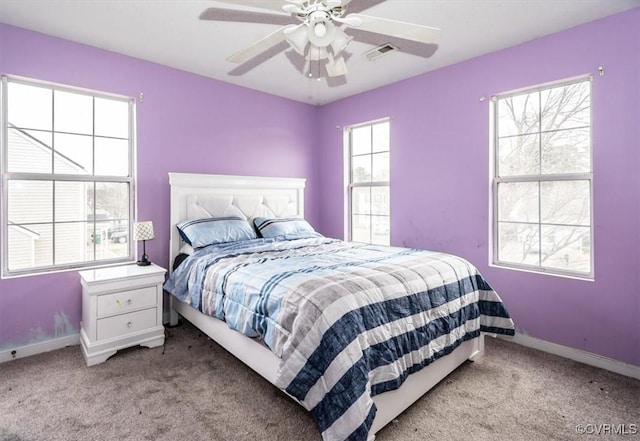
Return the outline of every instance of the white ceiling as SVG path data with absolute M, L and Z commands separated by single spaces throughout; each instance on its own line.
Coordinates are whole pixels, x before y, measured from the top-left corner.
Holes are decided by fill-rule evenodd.
M 208 7 L 247 9 L 209 0 L 0 0 L 0 22 L 109 50 L 276 95 L 311 104 L 324 104 L 481 55 L 531 40 L 639 6 L 640 0 L 389 0 L 365 10 L 365 14 L 442 28 L 438 51 L 429 59 L 396 51 L 374 61 L 368 61 L 363 54 L 374 46 L 352 41 L 346 50 L 352 55 L 346 62 L 349 70 L 345 84 L 330 87 L 325 80 L 309 79 L 296 69 L 283 51 L 240 76 L 228 74 L 237 66 L 224 59 L 277 29 L 277 25 L 202 21 L 197 18 Z

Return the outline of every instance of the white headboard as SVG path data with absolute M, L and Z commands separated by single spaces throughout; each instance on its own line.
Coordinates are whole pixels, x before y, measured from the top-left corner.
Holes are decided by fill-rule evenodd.
M 245 218 L 250 222 L 257 216 L 280 217 L 294 215 L 304 216 L 304 191 L 306 178 L 286 178 L 176 173 L 169 173 L 169 181 L 171 189 L 170 198 L 171 209 L 170 214 L 170 268 L 183 243 L 175 226 L 184 220 L 214 216 L 224 216 L 235 215 Z

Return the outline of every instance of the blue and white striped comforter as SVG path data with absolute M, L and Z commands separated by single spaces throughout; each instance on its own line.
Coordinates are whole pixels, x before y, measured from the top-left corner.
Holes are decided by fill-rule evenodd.
M 251 337 L 260 337 L 281 360 L 276 385 L 297 399 L 311 412 L 323 435 L 324 440 L 366 440 L 376 412 L 372 396 L 399 387 L 407 376 L 452 351 L 464 341 L 477 337 L 481 331 L 512 335 L 514 326 L 499 297 L 469 262 L 453 255 L 412 249 L 356 244 L 325 238 L 284 241 L 262 239 L 211 246 L 198 251 L 177 268 L 165 285 L 166 289 L 179 299 L 208 314 L 227 321 L 229 326 Z

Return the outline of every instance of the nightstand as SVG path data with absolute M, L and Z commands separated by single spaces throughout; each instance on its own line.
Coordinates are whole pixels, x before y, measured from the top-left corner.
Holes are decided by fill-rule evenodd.
M 91 366 L 105 361 L 120 349 L 137 345 L 149 347 L 156 347 L 164 344 L 164 328 L 162 323 L 163 305 L 163 288 L 165 269 L 154 264 L 147 266 L 139 266 L 135 264 L 79 271 L 83 292 L 82 299 L 81 347 L 87 365 Z

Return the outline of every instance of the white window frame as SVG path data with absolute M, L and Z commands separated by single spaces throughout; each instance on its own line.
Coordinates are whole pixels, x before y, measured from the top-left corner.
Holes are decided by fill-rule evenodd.
M 594 265 L 594 201 L 593 170 L 594 166 L 593 153 L 593 75 L 584 75 L 578 77 L 552 82 L 492 96 L 490 110 L 490 123 L 491 129 L 490 142 L 491 150 L 490 154 L 491 204 L 490 212 L 492 217 L 490 230 L 491 242 L 489 265 L 494 267 L 583 280 L 593 281 L 595 276 Z M 499 222 L 498 211 L 498 184 L 516 182 L 558 182 L 561 181 L 588 181 L 590 193 L 590 272 L 586 272 L 566 270 L 538 265 L 507 262 L 499 260 L 498 226 Z M 590 152 L 590 172 L 586 173 L 543 174 L 515 176 L 499 176 L 498 139 L 499 130 L 498 125 L 498 100 L 575 84 L 588 81 L 590 88 L 590 119 L 589 130 Z M 544 224 L 539 220 L 537 224 L 539 228 Z
M 93 267 L 105 266 L 135 261 L 135 241 L 133 241 L 132 227 L 135 219 L 136 172 L 135 111 L 135 99 L 129 97 L 102 92 L 12 75 L 2 75 L 0 89 L 0 178 L 2 200 L 0 207 L 0 235 L 2 252 L 1 279 L 42 274 Z M 7 90 L 9 82 L 22 84 L 95 97 L 127 102 L 129 110 L 129 168 L 127 176 L 101 176 L 47 173 L 11 172 L 7 171 L 8 161 L 8 103 Z M 128 246 L 127 256 L 110 259 L 104 259 L 73 263 L 44 266 L 14 270 L 8 268 L 8 255 L 9 251 L 8 240 L 8 184 L 9 180 L 15 180 L 65 182 L 124 183 L 128 184 L 129 192 Z M 55 260 L 55 229 L 54 231 L 53 255 Z M 52 225 L 56 224 L 55 219 L 51 219 Z M 94 215 L 94 228 L 97 220 Z
M 349 126 L 344 129 L 345 157 L 345 162 L 346 198 L 346 208 L 345 212 L 346 216 L 345 223 L 345 238 L 349 241 L 353 241 L 353 209 L 352 196 L 354 188 L 390 187 L 391 190 L 391 179 L 384 181 L 361 182 L 353 183 L 352 169 L 353 147 L 352 136 L 353 130 L 368 126 L 371 127 L 378 124 L 385 123 L 389 124 L 389 130 L 391 133 L 391 121 L 388 117 Z M 389 207 L 389 230 L 391 230 L 391 206 Z M 389 159 L 391 156 L 391 142 L 389 139 Z M 374 152 L 368 154 L 373 158 Z M 391 239 L 391 231 L 389 233 L 389 242 Z M 390 165 L 389 167 L 389 177 L 391 174 Z M 373 225 L 370 230 L 373 231 Z

